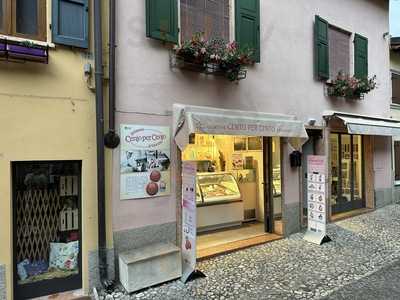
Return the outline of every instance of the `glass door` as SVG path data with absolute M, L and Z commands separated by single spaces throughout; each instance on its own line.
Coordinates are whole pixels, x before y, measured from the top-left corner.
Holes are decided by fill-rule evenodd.
M 365 201 L 363 195 L 363 175 L 362 152 L 362 138 L 360 135 L 338 134 L 331 134 L 330 138 L 331 172 L 331 198 L 332 214 L 335 214 L 365 207 Z

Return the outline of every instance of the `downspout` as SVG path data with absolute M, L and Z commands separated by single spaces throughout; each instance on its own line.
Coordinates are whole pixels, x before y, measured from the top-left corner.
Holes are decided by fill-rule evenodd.
M 94 27 L 95 77 L 96 103 L 96 132 L 97 154 L 97 176 L 98 210 L 98 249 L 99 269 L 100 281 L 103 286 L 107 279 L 107 266 L 106 243 L 105 209 L 105 183 L 104 134 L 104 119 L 103 96 L 103 62 L 102 57 L 103 53 L 102 48 L 102 31 L 101 0 L 94 0 Z
M 115 130 L 115 58 L 116 38 L 115 34 L 116 30 L 116 0 L 109 0 L 109 129 L 105 137 L 105 146 L 112 149 L 117 148 L 121 140 Z

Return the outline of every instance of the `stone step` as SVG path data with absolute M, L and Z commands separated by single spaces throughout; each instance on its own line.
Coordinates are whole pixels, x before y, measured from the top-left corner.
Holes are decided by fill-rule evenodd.
M 119 265 L 120 279 L 121 283 L 129 293 L 158 284 L 181 277 L 182 267 L 180 249 L 175 245 L 164 243 L 155 243 L 139 248 L 124 252 L 119 255 Z

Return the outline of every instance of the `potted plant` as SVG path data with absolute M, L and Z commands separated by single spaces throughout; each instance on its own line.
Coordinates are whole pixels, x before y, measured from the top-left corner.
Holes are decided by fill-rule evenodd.
M 245 67 L 254 63 L 252 56 L 254 52 L 250 49 L 246 48 L 244 49 L 240 48 L 236 42 L 226 42 L 222 39 L 217 38 L 208 40 L 205 39 L 203 33 L 195 33 L 191 39 L 183 42 L 181 46 L 175 46 L 173 51 L 177 59 L 183 62 L 183 64 L 190 64 L 191 70 L 194 66 L 199 71 L 209 74 L 224 75 L 229 81 L 236 81 L 245 78 L 246 72 Z
M 328 95 L 334 97 L 340 97 L 348 99 L 362 99 L 364 95 L 375 89 L 377 86 L 376 79 L 376 75 L 370 78 L 364 77 L 366 78 L 358 78 L 343 74 L 341 71 L 338 75 L 332 82 L 327 82 L 328 88 L 327 86 Z

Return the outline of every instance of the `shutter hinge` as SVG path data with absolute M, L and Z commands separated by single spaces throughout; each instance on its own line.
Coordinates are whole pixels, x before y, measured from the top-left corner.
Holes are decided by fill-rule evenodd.
M 52 30 L 52 24 L 50 22 L 49 26 L 49 29 Z

